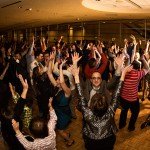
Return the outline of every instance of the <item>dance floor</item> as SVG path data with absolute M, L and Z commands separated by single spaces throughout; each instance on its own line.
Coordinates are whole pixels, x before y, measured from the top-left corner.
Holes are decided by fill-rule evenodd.
M 149 113 L 150 115 L 150 101 L 146 100 L 144 102 L 140 102 L 141 104 L 141 110 L 136 124 L 136 128 L 135 131 L 129 132 L 126 127 L 123 129 L 119 130 L 119 131 L 117 134 L 117 139 L 114 150 L 150 150 L 150 127 L 147 127 L 141 130 L 140 127 L 141 123 L 145 121 L 145 120 Z M 75 141 L 75 144 L 70 147 L 66 147 L 66 145 L 62 138 L 57 134 L 57 150 L 85 150 L 84 146 L 84 142 L 83 142 L 81 130 L 82 128 L 82 116 L 80 112 L 76 110 L 77 114 L 77 119 L 73 119 L 68 129 L 70 131 L 71 135 Z M 1 137 L 0 138 L 0 150 L 6 150 L 8 149 L 6 144 L 3 141 Z M 117 111 L 115 117 L 117 125 L 118 125 L 119 116 L 120 112 L 120 109 L 117 109 Z M 129 111 L 128 118 L 130 117 L 130 113 Z M 94 146 L 93 149 L 94 150 Z

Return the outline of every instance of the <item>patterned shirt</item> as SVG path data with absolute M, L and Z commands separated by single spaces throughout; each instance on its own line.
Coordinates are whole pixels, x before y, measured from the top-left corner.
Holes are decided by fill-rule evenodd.
M 56 138 L 55 127 L 57 119 L 57 117 L 54 110 L 53 110 L 51 111 L 50 112 L 50 119 L 48 123 L 48 125 L 49 135 L 46 137 L 42 139 L 41 138 L 37 139 L 34 139 L 34 142 L 31 142 L 26 139 L 23 135 L 22 133 L 16 134 L 16 136 L 20 142 L 24 147 L 27 150 L 56 150 Z
M 121 97 L 126 100 L 131 101 L 136 101 L 138 97 L 138 86 L 140 81 L 143 76 L 145 76 L 145 74 L 144 70 L 139 70 L 141 71 L 135 70 L 134 69 L 126 75 L 125 78 L 121 93 Z

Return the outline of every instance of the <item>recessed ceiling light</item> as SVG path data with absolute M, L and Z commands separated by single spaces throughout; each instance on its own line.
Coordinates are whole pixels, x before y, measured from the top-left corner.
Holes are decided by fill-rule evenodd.
M 20 9 L 23 7 L 21 6 L 17 7 Z
M 33 8 L 29 8 L 24 11 L 31 11 L 32 9 Z

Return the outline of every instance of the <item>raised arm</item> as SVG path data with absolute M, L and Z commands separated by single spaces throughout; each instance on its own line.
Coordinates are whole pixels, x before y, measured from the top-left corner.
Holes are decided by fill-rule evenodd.
M 145 74 L 147 74 L 150 70 L 148 62 L 146 60 L 144 54 L 143 56 L 142 54 L 141 59 L 143 63 L 144 69 Z
M 5 68 L 0 76 L 0 80 L 4 80 L 3 79 L 8 69 L 9 65 L 9 64 L 8 62 Z
M 20 120 L 20 117 L 23 112 L 24 106 L 26 102 L 26 97 L 28 89 L 28 84 L 26 78 L 25 81 L 20 73 L 18 76 L 18 77 L 22 85 L 23 89 L 23 91 L 22 91 L 20 99 L 18 100 L 16 105 L 14 109 L 14 119 L 19 120 Z
M 119 101 L 118 100 L 120 95 L 120 91 L 122 87 L 123 82 L 125 78 L 125 75 L 133 69 L 133 66 L 129 65 L 130 66 L 126 66 L 122 71 L 122 73 L 119 84 L 117 86 L 115 91 L 114 92 L 113 98 L 111 102 L 112 110 L 115 112 L 119 104 Z
M 45 41 L 45 38 L 43 36 L 41 43 L 42 52 L 45 52 L 46 48 L 47 49 Z
M 148 39 L 146 46 L 145 53 L 147 53 L 149 49 L 150 41 Z
M 107 83 L 107 88 L 108 90 L 112 90 L 115 89 L 115 88 L 119 81 L 121 74 L 122 68 L 123 70 L 124 58 L 125 58 L 124 54 L 120 54 L 122 55 L 118 55 L 114 60 L 114 65 L 116 69 L 115 71 L 115 75 L 113 77 L 110 81 L 110 82 Z
M 28 55 L 32 55 L 33 53 L 33 49 L 35 45 L 34 35 L 32 38 L 32 43 L 29 49 L 28 54 Z
M 52 69 L 53 65 L 53 61 L 55 57 L 55 54 L 52 52 L 50 55 L 49 63 L 47 73 L 50 80 L 54 87 L 55 86 L 57 85 L 57 83 L 53 76 Z
M 51 131 L 55 129 L 55 126 L 57 122 L 57 117 L 53 108 L 52 105 L 53 98 L 51 97 L 50 96 L 48 107 L 49 105 L 49 110 L 50 118 L 48 122 L 49 136 L 51 133 Z
M 13 98 L 15 98 L 16 95 L 15 88 L 11 83 L 9 83 L 9 87 Z
M 134 47 L 132 51 L 131 62 L 131 64 L 134 60 L 135 55 L 138 42 L 137 44 L 135 36 L 131 35 L 130 37 L 133 41 Z
M 59 71 L 60 71 L 60 83 L 62 88 L 65 93 L 65 96 L 68 97 L 69 97 L 71 93 L 71 89 L 66 85 L 64 78 L 62 67 L 65 62 L 66 61 L 62 61 L 62 63 L 61 63 Z
M 99 45 L 97 47 L 99 54 L 100 52 L 101 58 L 101 64 L 99 68 L 98 69 L 96 68 L 97 69 L 92 72 L 96 71 L 102 74 L 105 70 L 108 62 L 108 60 L 104 53 L 103 52 L 102 47 L 103 46 Z

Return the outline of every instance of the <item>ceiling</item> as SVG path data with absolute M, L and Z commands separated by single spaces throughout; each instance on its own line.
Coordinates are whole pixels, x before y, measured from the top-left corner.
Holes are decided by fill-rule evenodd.
M 0 30 L 12 29 L 21 28 L 25 28 L 45 25 L 56 24 L 71 22 L 76 22 L 94 20 L 104 20 L 127 19 L 150 19 L 150 0 L 94 0 L 19 0 L 0 0 Z

